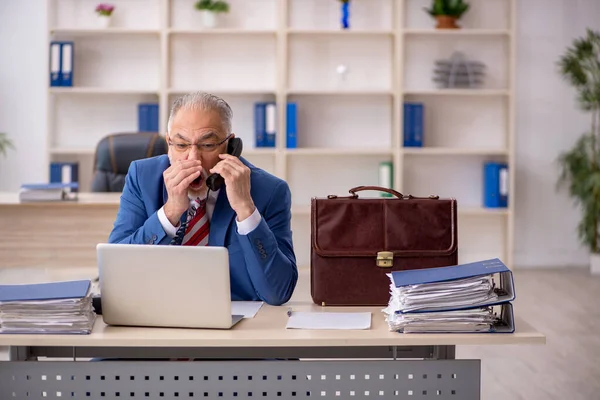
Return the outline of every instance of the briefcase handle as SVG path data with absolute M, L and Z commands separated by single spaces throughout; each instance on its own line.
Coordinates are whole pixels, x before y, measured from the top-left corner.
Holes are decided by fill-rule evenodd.
M 354 198 L 358 198 L 357 192 L 370 190 L 375 191 L 382 191 L 390 194 L 400 199 L 439 199 L 439 196 L 433 195 L 426 197 L 417 197 L 410 195 L 405 195 L 395 190 L 387 188 L 376 186 L 360 186 L 352 188 L 348 191 L 352 196 L 349 197 Z M 338 196 L 334 195 L 329 195 L 328 197 L 329 199 L 338 198 Z

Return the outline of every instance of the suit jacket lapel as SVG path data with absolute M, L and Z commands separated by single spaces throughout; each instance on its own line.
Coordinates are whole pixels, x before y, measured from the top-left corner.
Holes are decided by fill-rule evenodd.
M 235 214 L 229 203 L 227 198 L 225 184 L 220 189 L 210 223 L 209 240 L 208 246 L 225 246 L 225 239 L 228 229 Z

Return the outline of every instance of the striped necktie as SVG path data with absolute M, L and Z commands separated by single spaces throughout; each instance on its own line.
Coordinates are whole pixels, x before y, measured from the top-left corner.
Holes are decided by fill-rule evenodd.
M 176 235 L 171 244 L 189 246 L 205 246 L 208 244 L 209 226 L 210 226 L 207 213 L 206 212 L 206 200 L 197 199 L 193 201 L 187 217 L 178 230 Z

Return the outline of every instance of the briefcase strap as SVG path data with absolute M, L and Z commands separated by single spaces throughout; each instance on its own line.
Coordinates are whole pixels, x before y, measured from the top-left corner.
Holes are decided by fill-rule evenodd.
M 439 199 L 439 196 L 435 195 L 431 195 L 427 197 L 416 197 L 409 194 L 405 195 L 395 190 L 387 188 L 376 186 L 359 186 L 353 188 L 349 190 L 350 196 L 346 196 L 328 195 L 327 197 L 328 199 L 343 198 L 350 198 L 355 199 L 359 197 L 357 192 L 370 190 L 373 191 L 382 191 L 390 194 L 395 196 L 400 199 Z

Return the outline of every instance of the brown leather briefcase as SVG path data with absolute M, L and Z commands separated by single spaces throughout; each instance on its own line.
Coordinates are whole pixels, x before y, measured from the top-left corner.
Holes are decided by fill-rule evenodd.
M 313 198 L 311 202 L 311 295 L 314 302 L 319 305 L 354 306 L 387 306 L 390 296 L 390 281 L 386 274 L 392 271 L 446 266 L 458 264 L 457 233 L 457 205 L 455 199 L 441 199 L 437 196 L 421 198 L 402 194 L 394 190 L 371 186 L 363 186 L 350 189 L 350 196 L 342 197 L 330 195 L 326 198 Z M 374 190 L 386 192 L 396 196 L 387 198 L 359 198 L 357 191 Z

